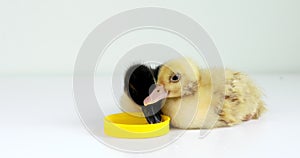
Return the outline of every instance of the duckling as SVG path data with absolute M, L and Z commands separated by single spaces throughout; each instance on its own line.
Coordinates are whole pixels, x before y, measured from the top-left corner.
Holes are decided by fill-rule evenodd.
M 129 106 L 135 110 L 129 110 L 132 111 L 138 112 L 142 111 L 144 115 L 144 116 L 149 124 L 152 124 L 161 122 L 161 109 L 160 111 L 163 99 L 159 101 L 147 106 L 144 106 L 143 101 L 149 94 L 153 89 L 157 79 L 158 69 L 159 71 L 159 66 L 154 69 L 150 67 L 143 64 L 136 64 L 128 68 L 125 74 L 124 84 L 124 88 L 125 94 L 122 96 L 121 101 L 121 105 L 122 105 L 128 109 Z
M 210 73 L 210 71 L 206 69 L 200 69 L 192 60 L 184 58 L 180 58 L 178 59 L 170 60 L 160 67 L 156 86 L 149 96 L 144 99 L 144 105 L 152 104 L 158 101 L 167 98 L 162 108 L 163 113 L 171 117 L 171 125 L 178 128 L 182 128 L 186 129 L 199 128 L 207 129 L 212 128 L 232 126 L 251 119 L 257 119 L 266 110 L 265 105 L 262 99 L 262 94 L 260 90 L 246 74 L 228 69 L 221 71 L 215 71 L 219 73 L 225 73 L 225 82 L 220 82 L 212 83 Z M 225 88 L 222 89 L 222 83 L 225 83 Z

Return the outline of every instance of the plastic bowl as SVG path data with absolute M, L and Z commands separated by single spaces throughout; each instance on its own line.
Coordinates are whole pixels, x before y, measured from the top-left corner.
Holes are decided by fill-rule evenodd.
M 104 131 L 106 135 L 114 137 L 123 138 L 145 138 L 156 137 L 164 135 L 168 133 L 169 131 L 170 118 L 168 116 L 162 115 L 162 122 L 154 124 L 148 124 L 145 118 L 143 117 L 139 117 L 135 115 L 131 115 L 127 113 L 119 113 L 117 114 L 113 114 L 105 117 L 104 120 Z

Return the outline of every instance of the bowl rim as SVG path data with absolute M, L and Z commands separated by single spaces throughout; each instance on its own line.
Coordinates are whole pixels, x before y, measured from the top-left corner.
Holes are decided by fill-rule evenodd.
M 113 122 L 115 121 L 109 120 L 109 117 L 111 117 L 115 115 L 122 115 L 126 114 L 132 116 L 130 113 L 122 112 L 121 113 L 117 113 L 108 115 L 104 117 L 105 121 L 106 121 L 113 124 L 118 125 L 133 126 L 156 126 L 165 124 L 167 123 L 168 125 L 170 121 L 170 117 L 166 115 L 161 115 L 163 119 L 163 121 L 159 123 L 151 124 L 133 124 L 117 123 Z M 138 114 L 142 114 L 140 113 L 135 113 Z M 143 118 L 145 117 L 140 117 Z

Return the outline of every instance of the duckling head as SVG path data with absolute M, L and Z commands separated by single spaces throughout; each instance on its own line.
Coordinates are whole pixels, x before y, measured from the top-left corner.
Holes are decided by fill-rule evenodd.
M 200 75 L 199 69 L 197 65 L 190 59 L 184 58 L 180 58 L 178 59 L 170 60 L 160 67 L 160 68 L 157 81 L 156 86 L 152 91 L 149 96 L 145 98 L 144 103 L 145 106 L 166 98 L 170 98 L 183 97 L 189 95 L 193 95 L 198 90 L 198 86 Z

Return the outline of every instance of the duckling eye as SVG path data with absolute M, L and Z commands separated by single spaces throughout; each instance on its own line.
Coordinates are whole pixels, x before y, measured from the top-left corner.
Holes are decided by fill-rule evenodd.
M 181 77 L 180 74 L 175 74 L 170 77 L 170 82 L 173 82 L 174 83 L 179 81 Z

